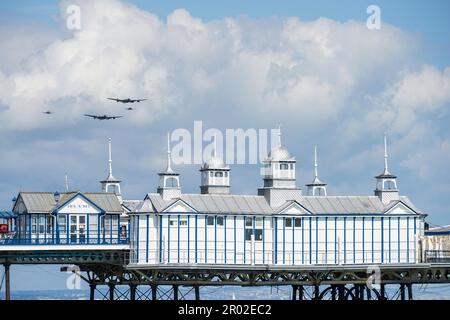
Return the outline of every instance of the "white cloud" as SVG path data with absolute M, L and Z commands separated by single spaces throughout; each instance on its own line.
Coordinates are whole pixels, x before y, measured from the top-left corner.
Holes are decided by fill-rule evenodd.
M 157 16 L 128 4 L 113 0 L 90 1 L 78 0 L 81 7 L 82 30 L 57 38 L 30 59 L 23 57 L 23 66 L 5 77 L 4 82 L 13 88 L 0 100 L 11 109 L 2 114 L 2 128 L 30 128 L 43 126 L 34 118 L 41 110 L 53 106 L 66 113 L 55 121 L 55 126 L 65 126 L 67 122 L 85 112 L 109 113 L 112 104 L 104 99 L 110 95 L 148 97 L 152 100 L 129 119 L 130 125 L 146 125 L 167 114 L 202 114 L 205 104 L 218 111 L 222 109 L 241 110 L 243 106 L 253 115 L 260 110 L 258 118 L 271 119 L 266 114 L 275 112 L 283 121 L 293 122 L 290 112 L 296 112 L 303 120 L 321 120 L 334 119 L 348 108 L 349 101 L 369 83 L 383 82 L 388 75 L 415 45 L 415 41 L 407 34 L 386 24 L 380 32 L 369 31 L 363 23 L 351 21 L 344 23 L 322 18 L 311 22 L 303 22 L 296 18 L 279 18 L 259 21 L 248 18 L 229 18 L 209 22 L 193 17 L 184 9 L 177 9 L 167 17 L 167 22 L 161 21 Z M 72 103 L 73 97 L 84 96 L 83 103 Z M 63 99 L 67 103 L 63 106 L 57 102 Z

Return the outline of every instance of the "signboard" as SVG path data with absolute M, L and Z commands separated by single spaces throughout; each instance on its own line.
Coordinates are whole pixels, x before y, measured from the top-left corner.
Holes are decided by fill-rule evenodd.
M 8 224 L 0 224 L 0 233 L 8 233 Z

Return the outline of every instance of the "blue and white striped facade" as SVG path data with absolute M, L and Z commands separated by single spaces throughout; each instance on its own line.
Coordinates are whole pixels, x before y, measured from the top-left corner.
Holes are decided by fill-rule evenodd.
M 301 207 L 298 202 L 293 203 L 290 209 L 277 213 L 266 214 L 248 213 L 207 213 L 194 210 L 186 210 L 189 206 L 181 199 L 159 212 L 141 212 L 133 214 L 131 220 L 131 262 L 142 264 L 175 263 L 259 264 L 301 265 L 308 264 L 414 263 L 420 261 L 418 242 L 424 231 L 424 216 L 405 205 L 404 201 L 399 201 L 396 205 L 382 213 L 346 214 L 318 214 L 303 212 L 295 207 Z M 212 196 L 224 199 L 228 196 Z M 328 201 L 325 197 L 319 201 Z M 340 197 L 334 197 L 338 202 Z
M 422 260 L 421 240 L 424 234 L 425 215 L 418 210 L 407 197 L 399 195 L 396 183 L 396 177 L 390 174 L 385 161 L 385 171 L 376 178 L 378 183 L 374 196 L 326 196 L 326 189 L 318 194 L 303 195 L 300 189 L 295 186 L 295 160 L 281 144 L 269 154 L 265 166 L 264 186 L 258 190 L 258 195 L 228 195 L 228 186 L 217 185 L 213 188 L 201 187 L 202 194 L 181 194 L 178 177 L 170 167 L 170 153 L 167 170 L 159 175 L 166 179 L 173 178 L 177 183 L 171 187 L 166 186 L 163 179 L 157 193 L 148 194 L 144 200 L 130 215 L 130 263 L 139 265 L 172 264 L 273 265 L 361 264 L 416 263 Z M 214 173 L 229 169 L 213 155 L 212 166 L 203 165 L 201 174 L 208 170 Z M 324 189 L 326 185 L 318 179 L 316 169 L 316 176 L 312 184 L 308 185 L 311 190 Z

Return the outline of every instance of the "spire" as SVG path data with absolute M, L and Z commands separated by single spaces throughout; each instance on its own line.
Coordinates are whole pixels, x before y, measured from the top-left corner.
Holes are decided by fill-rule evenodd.
M 281 139 L 282 135 L 281 130 L 281 125 L 282 124 L 278 123 L 278 147 L 280 148 L 282 147 L 282 143 Z
M 391 201 L 399 199 L 399 193 L 396 179 L 397 177 L 389 172 L 388 163 L 387 138 L 386 132 L 384 135 L 384 169 L 383 173 L 375 177 L 377 180 L 377 184 L 375 192 L 375 195 L 379 197 L 381 201 L 385 204 L 387 204 Z
M 384 137 L 384 175 L 388 175 L 390 174 L 388 168 L 388 161 L 387 144 L 387 136 L 385 132 Z
M 325 196 L 327 195 L 326 184 L 319 179 L 318 170 L 317 152 L 317 148 L 315 145 L 314 150 L 314 178 L 312 182 L 312 183 L 305 185 L 308 187 L 308 191 L 309 195 L 316 196 Z
M 181 192 L 179 178 L 179 174 L 173 171 L 171 167 L 171 159 L 170 136 L 170 131 L 167 134 L 167 166 L 164 172 L 159 173 L 160 180 L 157 192 L 162 196 L 163 200 L 168 200 L 181 197 Z
M 216 157 L 217 155 L 217 136 L 215 132 L 214 137 L 214 146 L 213 157 Z
M 69 190 L 68 177 L 67 173 L 65 173 L 65 191 L 68 192 Z
M 171 167 L 171 156 L 170 139 L 170 132 L 168 132 L 167 135 L 167 164 L 166 173 L 172 173 L 174 172 Z
M 111 138 L 108 139 L 109 149 L 109 176 L 112 177 L 112 149 Z
M 110 138 L 108 138 L 108 175 L 105 181 L 118 181 L 114 178 L 113 174 L 112 165 L 112 139 Z
M 315 175 L 315 179 L 318 179 L 318 171 L 317 156 L 317 148 L 315 145 L 314 150 L 314 161 Z

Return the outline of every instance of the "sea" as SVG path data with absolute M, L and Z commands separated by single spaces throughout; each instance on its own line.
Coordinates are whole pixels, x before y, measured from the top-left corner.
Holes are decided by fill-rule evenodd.
M 266 287 L 243 287 L 229 286 L 223 287 L 219 286 L 217 287 L 200 287 L 200 296 L 201 300 L 290 300 L 292 294 L 290 286 Z M 89 291 L 85 289 L 82 290 L 20 290 L 11 292 L 11 299 L 16 300 L 89 300 Z M 450 284 L 430 284 L 426 285 L 413 285 L 413 300 L 450 300 Z M 194 291 L 189 287 L 180 287 L 180 292 L 179 296 L 181 299 L 194 300 Z M 390 299 L 400 299 L 399 291 L 398 286 L 387 286 L 386 290 Z M 152 298 L 149 289 L 139 287 L 137 294 L 137 299 L 148 300 Z M 108 295 L 106 289 L 100 288 L 96 293 L 96 299 L 105 301 Z M 162 300 L 168 299 L 166 293 L 170 292 L 170 287 L 162 287 L 158 293 L 158 298 Z M 118 293 L 126 293 L 126 287 L 122 288 L 118 287 Z M 306 289 L 305 295 L 311 295 L 312 293 Z M 1 299 L 4 299 L 4 292 L 1 292 Z M 118 299 L 126 299 L 122 297 Z

